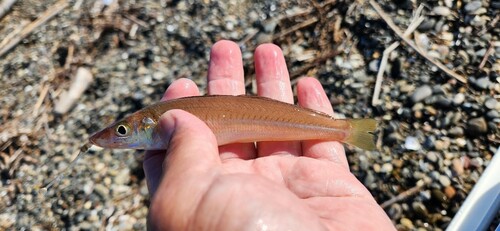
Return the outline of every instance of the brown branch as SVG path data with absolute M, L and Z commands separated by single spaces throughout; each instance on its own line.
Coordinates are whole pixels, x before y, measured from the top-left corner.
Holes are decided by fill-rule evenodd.
M 301 29 L 308 26 L 313 24 L 318 21 L 318 17 L 314 17 L 307 20 L 295 25 L 291 27 L 286 30 L 282 31 L 274 36 L 273 35 L 273 40 L 280 38 L 289 34 L 293 32 Z
M 307 64 L 306 64 L 299 68 L 295 70 L 290 73 L 290 78 L 293 80 L 300 76 L 301 75 L 306 71 L 314 67 L 317 67 L 319 64 L 324 62 L 329 59 L 338 55 L 341 51 L 337 49 L 329 52 L 324 55 L 318 57 L 313 61 Z
M 5 45 L 0 48 L 0 57 L 4 55 L 8 51 L 19 43 L 23 39 L 26 37 L 39 26 L 45 23 L 64 9 L 69 3 L 65 0 L 60 0 L 53 5 L 48 8 L 43 14 L 34 21 L 29 24 L 25 27 L 9 41 Z
M 494 53 L 494 45 L 493 47 L 494 42 L 490 41 L 489 47 L 484 56 L 479 66 L 478 67 L 479 70 L 483 69 L 483 68 L 485 65 L 488 59 L 488 57 Z
M 388 47 L 384 50 L 382 58 L 380 64 L 376 79 L 375 89 L 372 98 L 372 106 L 377 106 L 382 102 L 379 98 L 383 77 L 390 53 L 399 46 L 400 42 L 394 42 Z M 424 17 L 420 15 L 424 5 L 420 5 L 415 14 L 410 24 L 402 36 L 406 37 L 412 33 L 423 21 Z
M 400 193 L 396 196 L 380 204 L 381 207 L 385 209 L 386 208 L 393 204 L 405 199 L 408 197 L 417 193 L 425 186 L 423 185 L 417 185 L 405 191 Z

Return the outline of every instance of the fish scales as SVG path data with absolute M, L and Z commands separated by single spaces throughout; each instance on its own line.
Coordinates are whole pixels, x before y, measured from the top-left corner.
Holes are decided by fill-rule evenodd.
M 204 96 L 186 97 L 158 103 L 140 110 L 97 133 L 90 138 L 91 142 L 99 146 L 113 148 L 158 149 L 164 149 L 167 145 L 159 136 L 157 123 L 161 115 L 169 110 L 176 109 L 184 110 L 196 116 L 207 124 L 214 133 L 219 145 L 231 143 L 240 143 L 264 141 L 318 140 L 331 140 L 348 143 L 352 145 L 367 149 L 374 149 L 372 133 L 376 126 L 376 121 L 372 119 L 335 119 L 328 114 L 275 100 L 256 96 L 218 96 Z

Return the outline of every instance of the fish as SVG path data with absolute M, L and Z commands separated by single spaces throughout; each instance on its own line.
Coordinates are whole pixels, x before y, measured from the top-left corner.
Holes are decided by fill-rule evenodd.
M 79 153 L 69 166 L 50 181 L 42 190 L 46 194 L 51 187 L 62 179 L 81 157 L 85 153 L 94 145 L 104 148 L 117 149 L 129 149 L 158 150 L 167 149 L 169 141 L 164 139 L 161 135 L 159 120 L 162 114 L 173 109 L 180 109 L 188 112 L 196 116 L 207 124 L 214 134 L 219 146 L 232 143 L 245 143 L 265 141 L 286 141 L 315 140 L 336 141 L 348 144 L 366 150 L 375 150 L 375 145 L 373 139 L 373 134 L 377 127 L 377 121 L 373 119 L 337 119 L 325 113 L 272 99 L 258 96 L 250 96 L 210 95 L 208 96 L 194 96 L 174 99 L 157 103 L 137 111 L 90 136 L 89 141 L 82 146 Z
M 116 149 L 128 149 L 159 150 L 168 148 L 168 140 L 163 139 L 160 131 L 159 120 L 162 114 L 173 109 L 179 109 L 189 112 L 205 122 L 215 135 L 218 146 L 233 143 L 246 143 L 266 141 L 290 141 L 313 140 L 336 141 L 348 144 L 366 150 L 375 150 L 373 134 L 377 126 L 377 121 L 373 119 L 336 119 L 325 113 L 264 97 L 243 95 L 236 96 L 226 95 L 210 95 L 208 96 L 196 96 L 174 99 L 157 103 L 139 110 L 96 133 L 88 139 L 91 144 L 105 148 Z

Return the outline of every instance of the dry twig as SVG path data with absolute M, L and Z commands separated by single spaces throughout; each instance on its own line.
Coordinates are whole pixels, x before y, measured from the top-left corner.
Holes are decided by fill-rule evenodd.
M 494 42 L 491 41 L 489 45 L 489 47 L 484 56 L 479 66 L 478 65 L 478 69 L 482 70 L 481 69 L 483 68 L 487 61 L 489 56 L 493 54 L 494 50 Z
M 318 17 L 314 17 L 307 20 L 295 25 L 291 27 L 286 30 L 282 31 L 274 36 L 273 35 L 273 40 L 284 37 L 285 36 L 295 31 L 299 30 L 312 24 L 318 21 Z
M 312 68 L 313 67 L 317 66 L 321 63 L 322 63 L 331 58 L 336 56 L 341 53 L 341 50 L 340 49 L 336 49 L 316 58 L 311 62 L 302 66 L 299 68 L 295 70 L 290 73 L 290 78 L 291 78 L 293 82 L 297 77 L 301 76 L 304 72 Z
M 42 84 L 42 88 L 40 92 L 40 94 L 35 105 L 33 109 L 33 111 L 32 115 L 36 117 L 38 114 L 40 107 L 41 107 L 44 100 L 47 94 L 49 89 L 49 85 L 47 84 Z
M 382 58 L 379 67 L 377 75 L 376 80 L 374 91 L 372 98 L 372 106 L 376 106 L 380 104 L 382 102 L 379 98 L 383 78 L 383 74 L 388 61 L 389 54 L 395 49 L 399 46 L 400 42 L 394 42 L 394 43 L 384 50 Z
M 387 64 L 389 55 L 392 51 L 398 47 L 400 43 L 398 42 L 393 42 L 389 47 L 384 50 L 380 65 L 378 70 L 375 87 L 372 99 L 372 106 L 375 106 L 380 104 L 381 102 L 379 98 L 383 76 L 384 71 Z M 410 24 L 405 32 L 403 36 L 407 37 L 409 35 L 419 26 L 424 19 L 424 17 L 420 15 L 423 9 L 423 5 L 420 5 L 415 14 Z
M 76 102 L 84 92 L 93 80 L 93 76 L 91 72 L 87 68 L 81 67 L 77 69 L 77 72 L 68 91 L 63 92 L 54 106 L 54 111 L 59 114 L 64 114 L 69 111 L 69 110 Z
M 29 24 L 12 37 L 12 39 L 4 44 L 0 49 L 0 57 L 4 55 L 8 51 L 19 43 L 23 39 L 28 36 L 31 32 L 41 25 L 43 24 L 63 10 L 69 3 L 65 0 L 60 0 L 53 5 L 48 8 L 43 14 L 34 21 Z
M 401 31 L 394 23 L 390 18 L 383 10 L 378 3 L 377 3 L 373 0 L 369 1 L 371 5 L 380 16 L 395 33 L 404 41 L 422 56 L 440 69 L 447 74 L 453 77 L 463 83 L 467 83 L 467 79 L 446 67 L 445 65 L 439 62 L 434 60 L 430 57 L 422 50 L 415 45 L 411 40 L 405 37 Z
M 74 54 L 75 46 L 71 43 L 68 48 L 68 52 L 65 62 L 64 66 L 64 70 L 69 70 L 72 62 L 73 62 L 73 58 Z
M 396 196 L 380 204 L 381 207 L 385 209 L 386 208 L 393 204 L 405 199 L 410 196 L 419 192 L 425 185 L 417 185 L 405 191 L 400 193 Z

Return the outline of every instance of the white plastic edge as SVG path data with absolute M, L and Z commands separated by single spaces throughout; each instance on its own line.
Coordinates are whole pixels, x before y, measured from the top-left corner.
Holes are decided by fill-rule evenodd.
M 446 231 L 453 231 L 486 230 L 490 225 L 495 215 L 499 213 L 500 205 L 500 147 L 498 147 L 496 152 L 492 159 L 480 178 L 447 228 Z M 496 230 L 500 230 L 498 226 Z

